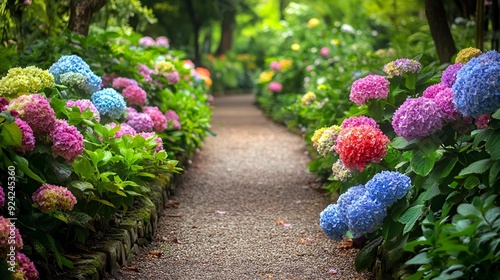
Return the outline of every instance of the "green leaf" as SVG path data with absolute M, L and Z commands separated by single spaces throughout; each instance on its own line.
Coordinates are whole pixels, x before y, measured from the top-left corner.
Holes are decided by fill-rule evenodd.
M 17 168 L 23 172 L 25 174 L 31 178 L 41 183 L 45 183 L 45 181 L 31 170 L 28 165 L 29 164 L 27 160 L 23 157 L 20 156 L 16 154 L 11 154 L 12 157 L 14 162 L 17 164 L 16 167 Z
M 77 173 L 82 178 L 88 179 L 92 179 L 96 174 L 94 168 L 90 162 L 87 157 L 78 157 L 73 163 L 73 168 L 76 174 Z
M 78 181 L 74 181 L 70 182 L 68 186 L 73 188 L 78 189 L 84 193 L 86 193 L 88 189 L 89 190 L 94 190 L 95 188 L 92 184 L 88 182 L 80 181 L 76 180 Z
M 485 146 L 486 150 L 491 156 L 491 160 L 496 160 L 500 159 L 500 130 L 494 130 L 492 134 L 486 141 L 486 145 Z
M 416 222 L 417 222 L 424 213 L 424 205 L 416 205 L 408 209 L 399 217 L 398 221 L 405 225 L 404 229 L 403 230 L 403 235 L 411 231 Z
M 491 115 L 492 118 L 495 119 L 500 119 L 500 110 L 499 108 L 496 112 Z
M 417 78 L 417 74 L 413 73 L 409 73 L 406 77 L 405 82 L 405 86 L 409 89 L 414 90 L 416 86 Z
M 432 171 L 429 175 L 432 179 L 437 180 L 447 177 L 453 169 L 458 161 L 458 160 L 457 156 L 453 158 L 441 159 L 440 161 Z
M 421 253 L 420 253 L 405 263 L 407 265 L 422 265 L 430 263 L 431 259 L 427 257 L 427 252 L 423 252 Z
M 92 199 L 94 200 L 101 203 L 102 204 L 115 208 L 115 206 L 110 202 L 106 200 L 100 199 Z
M 56 218 L 62 221 L 67 224 L 68 222 L 68 220 L 66 216 L 61 212 L 55 211 L 57 212 L 53 212 L 52 215 Z
M 12 122 L 13 123 L 4 123 L 2 128 L 0 132 L 0 141 L 2 141 L 2 146 L 8 146 L 21 147 L 22 143 L 22 133 L 16 123 Z
M 480 217 L 482 215 L 481 211 L 480 211 L 471 204 L 460 204 L 457 208 L 457 212 L 462 215 L 465 216 L 473 215 L 476 216 Z
M 490 166 L 491 160 L 489 159 L 484 159 L 472 163 L 468 166 L 461 170 L 458 176 L 464 176 L 472 174 L 481 174 L 485 172 Z
M 494 186 L 494 185 L 498 179 L 498 175 L 500 171 L 500 161 L 494 161 L 490 169 L 489 176 L 489 184 L 490 186 Z
M 423 176 L 427 176 L 430 172 L 434 166 L 435 163 L 438 156 L 439 155 L 435 152 L 428 155 L 424 155 L 421 151 L 416 151 L 410 161 L 410 165 L 413 171 L 419 175 Z
M 464 183 L 464 187 L 469 190 L 474 188 L 478 186 L 481 183 L 478 177 L 472 175 L 467 177 Z
M 390 145 L 396 149 L 401 150 L 408 149 L 416 143 L 414 141 L 410 142 L 409 142 L 402 137 L 398 137 L 400 136 L 396 137 L 391 141 Z
M 369 266 L 375 259 L 378 247 L 382 242 L 384 237 L 380 236 L 372 241 L 360 250 L 356 256 L 355 261 L 355 268 L 357 272 L 364 270 L 369 267 Z

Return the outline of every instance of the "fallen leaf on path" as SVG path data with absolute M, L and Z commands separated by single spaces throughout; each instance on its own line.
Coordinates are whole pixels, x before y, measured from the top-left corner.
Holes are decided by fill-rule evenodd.
M 179 241 L 177 237 L 174 237 L 172 240 L 173 243 L 180 244 L 183 242 Z
M 194 229 L 198 229 L 198 227 L 197 226 L 193 226 L 190 228 Z
M 297 204 L 301 204 L 301 200 L 296 200 L 295 203 Z
M 312 242 L 312 240 L 313 239 L 309 238 L 305 237 L 307 238 L 300 238 L 300 243 L 305 243 Z
M 139 270 L 137 266 L 133 265 L 125 265 L 124 268 L 130 271 L 140 272 L 139 271 Z
M 163 236 L 162 239 L 164 241 L 169 241 L 169 239 L 167 237 Z
M 276 225 L 284 225 L 285 223 L 285 222 L 281 220 L 277 220 L 279 221 L 276 221 Z
M 330 269 L 328 273 L 333 275 L 336 274 L 337 274 L 337 270 L 335 269 Z
M 283 226 L 286 228 L 290 227 L 292 225 L 288 223 L 284 223 Z
M 149 255 L 154 256 L 158 258 L 160 258 L 162 256 L 163 252 L 159 251 L 151 251 L 150 250 Z
M 339 247 L 341 249 L 349 249 L 353 248 L 353 240 L 349 238 L 345 238 L 340 242 Z
M 166 206 L 168 208 L 179 208 L 179 204 L 180 204 L 178 201 L 174 200 L 168 200 Z
M 222 215 L 226 213 L 227 212 L 218 210 L 214 212 L 217 212 L 215 213 Z

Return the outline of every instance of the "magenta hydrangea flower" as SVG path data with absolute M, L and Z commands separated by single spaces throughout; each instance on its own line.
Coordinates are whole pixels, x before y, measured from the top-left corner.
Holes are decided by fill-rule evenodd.
M 268 85 L 268 89 L 272 92 L 274 93 L 281 92 L 283 88 L 281 84 L 278 82 L 272 82 Z
M 393 116 L 392 126 L 396 134 L 409 141 L 425 137 L 437 131 L 443 127 L 445 122 L 442 111 L 438 104 L 433 99 L 424 97 L 420 97 L 418 98 L 408 98 L 395 112 Z
M 352 117 L 344 119 L 341 125 L 343 129 L 350 127 L 353 127 L 363 125 L 367 125 L 371 126 L 375 128 L 379 128 L 379 126 L 375 120 L 371 118 L 364 116 L 359 116 L 355 117 Z
M 15 121 L 16 125 L 18 126 L 22 133 L 22 151 L 26 152 L 27 151 L 31 151 L 34 149 L 35 145 L 35 138 L 33 132 L 33 131 L 29 125 L 24 121 L 22 119 L 16 118 Z
M 371 99 L 386 98 L 389 92 L 389 86 L 390 82 L 383 76 L 374 74 L 371 74 L 363 78 L 356 80 L 352 85 L 350 93 L 350 100 L 359 106 L 365 104 L 367 100 Z
M 137 113 L 137 110 L 135 108 L 131 107 L 127 107 L 125 110 L 126 114 L 125 112 L 125 119 L 127 119 L 131 117 L 132 117 L 133 114 Z
M 156 38 L 155 42 L 157 46 L 161 46 L 167 48 L 169 48 L 169 41 L 167 37 L 164 36 L 160 36 Z
M 149 115 L 145 113 L 137 113 L 133 114 L 128 118 L 127 123 L 128 124 L 133 128 L 134 128 L 136 132 L 151 132 L 153 129 L 154 124 L 153 121 Z
M 456 63 L 450 65 L 442 72 L 441 83 L 451 88 L 455 82 L 457 73 L 464 65 L 465 64 L 460 63 Z
M 158 132 L 163 132 L 167 127 L 167 119 L 163 113 L 162 113 L 158 107 L 154 106 L 144 106 L 142 109 L 144 113 L 148 114 L 152 120 L 154 124 L 154 130 Z
M 105 74 L 101 77 L 102 81 L 101 84 L 101 88 L 105 88 L 112 87 L 113 80 L 117 77 L 116 76 L 115 74 L 109 75 L 111 74 Z
M 446 88 L 446 89 L 439 91 L 436 95 L 434 99 L 435 101 L 441 109 L 443 114 L 443 118 L 447 121 L 451 121 L 455 120 L 461 115 L 459 111 L 456 107 L 453 102 L 454 96 L 453 90 L 450 88 Z
M 180 79 L 180 75 L 179 75 L 178 71 L 174 71 L 172 72 L 167 72 L 163 74 L 167 79 L 169 85 L 177 84 L 178 83 Z
M 9 110 L 14 110 L 18 112 L 20 118 L 26 122 L 31 128 L 36 138 L 43 137 L 51 131 L 56 121 L 55 113 L 47 99 L 39 94 L 30 94 L 28 95 L 22 95 L 12 100 L 7 108 Z
M 5 202 L 5 194 L 3 190 L 3 188 L 0 184 L 0 208 L 2 208 L 4 206 Z
M 277 72 L 281 71 L 281 67 L 282 69 L 281 64 L 277 61 L 272 61 L 270 64 L 270 69 L 274 70 L 275 71 L 279 71 Z
M 147 96 L 146 92 L 142 88 L 137 85 L 130 85 L 123 89 L 122 94 L 125 99 L 129 105 L 143 105 L 146 101 Z
M 68 100 L 66 104 L 66 107 L 71 108 L 75 106 L 79 108 L 80 112 L 84 112 L 87 109 L 94 114 L 92 118 L 89 120 L 94 120 L 94 119 L 98 122 L 100 122 L 100 116 L 99 112 L 92 102 L 90 101 L 92 100 L 85 99 L 81 99 L 79 100 Z
M 322 47 L 320 50 L 320 54 L 323 58 L 327 58 L 330 54 L 330 49 L 327 47 Z
M 9 101 L 5 98 L 4 97 L 0 97 L 0 112 L 5 111 L 3 110 L 7 110 L 6 109 L 9 104 Z
M 138 72 L 143 76 L 144 80 L 149 82 L 153 80 L 152 79 L 151 75 L 154 71 L 147 66 L 143 64 L 140 64 L 138 67 Z
M 78 130 L 75 126 L 68 124 L 66 120 L 58 120 L 54 128 L 50 133 L 50 138 L 52 142 L 52 153 L 54 157 L 61 156 L 67 161 L 71 163 L 73 162 L 75 158 L 82 154 L 84 150 L 84 143 L 82 134 Z
M 146 48 L 151 46 L 155 46 L 156 45 L 156 41 L 152 38 L 149 36 L 144 36 L 146 37 L 142 37 L 139 41 L 139 45 Z
M 440 84 L 435 84 L 430 86 L 425 89 L 423 93 L 423 97 L 430 98 L 436 98 L 434 97 L 438 94 L 437 93 L 448 88 L 449 87 L 442 83 L 438 83 Z
M 162 150 L 163 148 L 163 143 L 162 138 L 158 136 L 155 132 L 142 132 L 137 135 L 139 135 L 146 139 L 147 139 L 150 137 L 155 137 L 155 140 L 157 145 L 155 148 L 155 150 L 156 152 Z
M 114 137 L 116 138 L 120 138 L 124 135 L 129 135 L 133 136 L 137 134 L 136 130 L 132 127 L 126 123 L 121 123 L 120 125 L 120 129 L 115 133 Z M 111 128 L 113 128 L 117 126 L 117 124 L 112 122 L 113 123 L 110 123 L 106 124 L 106 127 Z
M 165 112 L 165 115 L 168 125 L 169 123 L 168 127 L 171 128 L 178 130 L 182 129 L 181 128 L 181 124 L 179 121 L 179 117 L 175 111 L 171 110 L 167 110 L 167 112 Z M 171 127 L 170 125 L 171 123 Z
M 484 114 L 479 116 L 474 120 L 475 126 L 476 124 L 477 129 L 484 129 L 488 127 L 488 125 L 492 118 L 491 117 L 489 114 Z
M 138 85 L 138 83 L 136 80 L 123 77 L 117 77 L 119 78 L 115 78 L 112 83 L 112 87 L 116 89 L 116 90 L 120 90 L 125 88 L 131 85 Z
M 417 73 L 421 71 L 422 67 L 421 63 L 419 61 L 411 59 L 405 58 L 401 58 L 394 61 L 392 61 L 388 63 L 384 66 L 383 70 L 388 76 L 390 78 L 394 76 L 402 76 L 407 73 Z
M 23 247 L 23 241 L 18 229 L 12 224 L 10 220 L 0 215 L 0 256 L 6 257 L 11 251 L 11 246 L 14 247 L 14 250 L 17 254 Z M 9 243 L 9 236 L 14 236 L 11 239 L 15 241 L 13 245 Z
M 23 253 L 17 253 L 15 257 L 16 261 L 15 270 L 13 274 L 12 275 L 12 279 L 33 280 L 38 280 L 39 278 L 39 274 L 33 262 Z
M 64 211 L 67 210 L 71 211 L 77 202 L 76 198 L 67 188 L 59 186 L 44 183 L 38 190 L 33 193 L 32 198 L 33 201 L 38 207 L 42 212 L 50 212 L 58 210 Z

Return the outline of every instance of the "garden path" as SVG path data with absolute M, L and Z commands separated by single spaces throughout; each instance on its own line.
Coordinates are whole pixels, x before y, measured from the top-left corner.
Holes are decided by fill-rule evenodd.
M 202 150 L 195 155 L 192 163 L 182 177 L 182 182 L 175 191 L 171 207 L 164 210 L 154 241 L 140 252 L 135 259 L 109 279 L 184 279 L 188 280 L 227 279 L 368 279 L 367 275 L 356 273 L 353 268 L 355 249 L 350 248 L 349 244 L 330 241 L 319 227 L 319 214 L 330 202 L 325 194 L 311 187 L 314 177 L 306 172 L 308 158 L 305 152 L 305 141 L 298 136 L 290 133 L 285 128 L 270 121 L 253 104 L 255 96 L 248 94 L 216 98 L 212 127 L 217 136 L 206 139 Z

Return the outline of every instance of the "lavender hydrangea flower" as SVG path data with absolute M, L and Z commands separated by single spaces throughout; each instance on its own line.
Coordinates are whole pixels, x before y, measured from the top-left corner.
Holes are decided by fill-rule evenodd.
M 465 116 L 477 117 L 484 114 L 490 114 L 497 110 L 500 106 L 500 53 L 492 50 L 477 57 L 473 58 L 458 71 L 456 81 L 453 86 L 454 98 L 453 102 L 460 112 Z
M 32 198 L 33 201 L 38 207 L 42 212 L 49 212 L 57 210 L 72 210 L 74 206 L 77 202 L 76 198 L 67 188 L 59 186 L 48 184 L 43 184 L 38 190 L 33 193 Z
M 346 233 L 348 228 L 347 223 L 339 208 L 337 204 L 329 204 L 320 214 L 320 225 L 321 229 L 325 232 L 328 237 L 337 241 L 341 240 Z
M 39 278 L 39 274 L 33 262 L 23 253 L 18 252 L 15 257 L 16 261 L 16 268 L 13 274 L 12 275 L 12 279 L 17 280 L 15 279 L 30 280 L 38 280 Z
M 356 117 L 352 117 L 344 119 L 341 125 L 342 129 L 363 125 L 367 125 L 371 126 L 375 128 L 379 128 L 378 124 L 377 123 L 374 119 L 364 116 L 358 116 Z
M 156 45 L 156 41 L 152 38 L 150 36 L 146 36 L 139 39 L 139 45 L 145 48 Z
M 411 59 L 405 58 L 401 58 L 394 61 L 388 63 L 384 66 L 383 71 L 387 74 L 389 78 L 395 76 L 402 76 L 407 73 L 417 73 L 421 71 L 422 67 L 421 63 L 419 61 Z
M 158 107 L 154 106 L 145 106 L 142 108 L 144 113 L 148 114 L 152 120 L 154 124 L 154 127 L 153 127 L 156 132 L 163 132 L 167 127 L 167 120 L 166 116 L 162 113 Z
M 382 224 L 383 220 L 387 215 L 387 211 L 385 206 L 370 199 L 367 196 L 363 196 L 347 207 L 346 212 L 346 217 L 348 225 L 349 230 L 355 238 L 360 237 L 365 234 L 370 233 L 378 229 Z
M 172 129 L 180 130 L 181 128 L 181 124 L 179 120 L 179 116 L 177 114 L 174 110 L 168 110 L 165 113 L 166 120 L 169 125 L 168 124 L 168 128 L 174 128 Z M 171 127 L 170 126 L 171 123 Z
M 174 71 L 172 72 L 167 72 L 163 74 L 167 79 L 169 85 L 177 84 L 178 83 L 180 79 L 180 75 L 179 75 L 178 71 Z
M 126 108 L 126 103 L 123 96 L 115 90 L 111 88 L 107 88 L 93 93 L 91 98 L 92 102 L 97 109 L 101 115 L 108 115 L 112 118 L 118 119 Z
M 170 44 L 169 46 L 169 41 L 167 37 L 163 36 L 158 36 L 160 37 L 157 37 L 155 41 L 157 46 L 161 46 L 167 48 L 169 48 Z
M 151 132 L 153 129 L 154 125 L 153 121 L 149 115 L 145 113 L 136 113 L 134 114 L 133 114 L 128 118 L 127 123 L 129 125 L 133 128 L 138 132 Z
M 456 63 L 450 65 L 442 72 L 441 83 L 451 88 L 455 82 L 456 80 L 456 76 L 458 72 L 464 65 L 465 64 L 460 63 Z
M 424 97 L 417 98 L 409 98 L 394 112 L 392 125 L 396 134 L 404 138 L 409 141 L 425 137 L 441 129 L 444 125 L 444 119 L 442 111 L 438 104 L 432 99 Z
M 372 200 L 382 204 L 383 206 L 388 207 L 395 203 L 398 200 L 405 196 L 407 192 L 411 187 L 411 179 L 407 176 L 398 172 L 388 171 L 382 171 L 374 176 L 374 177 L 365 184 L 365 187 L 367 192 L 367 196 Z
M 350 93 L 350 100 L 359 106 L 365 104 L 367 100 L 371 99 L 375 99 L 386 98 L 389 92 L 389 86 L 390 82 L 384 77 L 379 75 L 371 74 L 363 78 L 356 80 L 352 85 Z
M 56 83 L 61 83 L 61 74 L 72 72 L 80 74 L 87 78 L 87 83 L 85 87 L 88 91 L 88 93 L 93 93 L 101 89 L 101 85 L 102 81 L 100 77 L 94 74 L 87 63 L 80 57 L 76 55 L 66 55 L 60 57 L 58 61 L 53 64 L 48 70 L 54 77 Z
M 138 86 L 138 82 L 136 80 L 128 78 L 122 77 L 118 77 L 114 79 L 112 83 L 112 87 L 116 89 L 116 90 L 120 90 L 132 85 Z

